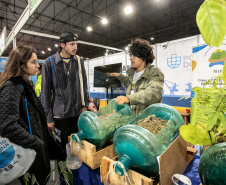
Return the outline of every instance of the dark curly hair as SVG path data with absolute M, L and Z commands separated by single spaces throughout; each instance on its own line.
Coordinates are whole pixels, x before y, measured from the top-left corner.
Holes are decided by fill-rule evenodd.
M 141 59 L 146 62 L 146 64 L 150 63 L 151 64 L 155 58 L 154 54 L 153 53 L 153 49 L 149 42 L 146 40 L 139 38 L 134 38 L 136 39 L 132 39 L 129 47 L 129 53 Z

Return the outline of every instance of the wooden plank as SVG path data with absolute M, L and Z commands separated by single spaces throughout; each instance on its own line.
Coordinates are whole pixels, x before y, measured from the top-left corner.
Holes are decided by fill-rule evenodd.
M 172 175 L 176 173 L 179 174 L 183 174 L 183 173 L 187 166 L 187 144 L 180 135 L 179 137 L 175 139 L 175 140 L 162 154 L 159 159 L 160 171 L 160 179 L 161 185 L 168 185 L 172 184 L 172 178 L 171 180 Z
M 86 164 L 93 169 L 100 167 L 102 157 L 105 156 L 110 157 L 108 158 L 112 158 L 115 156 L 113 147 L 112 143 L 111 145 L 97 151 L 96 146 L 88 142 L 89 141 L 82 140 L 79 149 L 79 158 Z M 72 142 L 71 146 L 72 152 L 74 155 L 78 155 L 78 143 Z M 69 138 L 69 141 L 71 141 L 71 138 Z
M 170 185 L 172 184 L 171 176 L 176 173 L 183 174 L 183 173 L 188 165 L 197 153 L 197 149 L 195 149 L 191 147 L 187 147 L 187 144 L 180 135 L 175 140 L 160 157 L 160 175 L 161 185 Z M 117 185 L 126 184 L 124 176 L 119 176 L 115 174 L 113 169 L 111 165 L 116 161 L 107 157 L 103 157 L 101 161 L 101 182 L 104 182 L 104 179 L 108 172 L 109 172 L 108 179 L 111 185 Z M 127 172 L 132 185 L 151 185 L 155 184 L 154 180 L 136 172 L 132 170 L 128 170 Z M 110 173 L 109 171 L 110 168 Z
M 123 176 L 119 176 L 116 174 L 114 172 L 112 164 L 115 162 L 114 160 L 110 159 L 107 157 L 103 157 L 101 161 L 101 182 L 104 183 L 104 180 L 108 172 L 109 172 L 107 181 L 110 182 L 111 185 L 119 185 L 126 184 L 126 180 L 124 174 Z M 140 174 L 139 173 L 132 170 L 128 170 L 127 173 L 132 184 L 133 185 L 153 185 L 154 180 L 152 180 L 152 179 Z M 110 173 L 109 171 L 110 169 Z

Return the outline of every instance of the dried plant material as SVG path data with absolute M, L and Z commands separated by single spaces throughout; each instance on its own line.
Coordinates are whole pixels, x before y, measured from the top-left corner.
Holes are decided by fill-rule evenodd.
M 159 117 L 158 119 L 155 115 L 151 115 L 149 116 L 144 119 L 138 121 L 137 124 L 137 125 L 146 129 L 153 133 L 155 135 L 157 135 L 161 130 L 167 126 L 167 122 L 169 121 L 165 120 L 161 120 Z
M 112 114 L 107 114 L 99 116 L 99 119 L 104 119 L 104 118 L 112 115 L 116 113 L 116 110 L 113 110 Z

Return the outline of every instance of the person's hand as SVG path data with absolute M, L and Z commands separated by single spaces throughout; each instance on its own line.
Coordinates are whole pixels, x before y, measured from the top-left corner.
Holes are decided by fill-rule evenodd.
M 83 112 L 87 111 L 87 107 L 83 107 L 81 111 L 82 112 Z
M 108 75 L 118 77 L 120 74 L 121 73 L 111 73 Z
M 117 97 L 115 102 L 120 105 L 123 105 L 125 103 L 129 103 L 130 101 L 127 97 L 123 96 L 119 96 Z
M 55 132 L 54 125 L 55 127 L 55 123 L 53 122 L 49 123 L 48 124 L 48 128 L 52 129 L 50 130 L 54 132 Z

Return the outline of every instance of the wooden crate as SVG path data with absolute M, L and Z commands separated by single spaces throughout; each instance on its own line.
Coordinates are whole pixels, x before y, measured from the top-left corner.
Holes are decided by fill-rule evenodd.
M 100 167 L 102 157 L 105 156 L 111 158 L 115 157 L 115 155 L 113 147 L 112 142 L 110 142 L 111 144 L 105 146 L 105 148 L 100 148 L 102 149 L 97 150 L 96 146 L 88 142 L 89 141 L 82 140 L 81 143 L 79 150 L 79 156 L 83 162 L 89 166 L 90 168 L 95 169 L 99 167 Z M 76 155 L 76 152 L 78 147 L 78 143 L 72 142 L 71 148 L 72 152 L 72 153 Z M 69 136 L 68 140 L 71 141 L 71 136 Z
M 168 185 L 172 184 L 172 182 L 171 178 L 173 174 L 177 173 L 179 174 L 183 174 L 185 170 L 188 165 L 192 160 L 196 154 L 198 150 L 190 147 L 187 147 L 187 143 L 183 140 L 181 136 L 177 136 L 179 137 L 163 152 L 159 159 L 160 171 L 160 177 L 161 185 Z M 123 176 L 119 176 L 113 172 L 112 165 L 111 165 L 115 160 L 111 159 L 107 157 L 103 157 L 101 163 L 101 182 L 104 182 L 104 179 L 107 174 L 109 172 L 108 177 L 109 181 L 112 185 L 121 185 L 125 184 L 125 177 Z M 149 185 L 158 184 L 151 178 L 149 178 L 132 170 L 128 170 L 127 172 L 132 185 Z M 109 171 L 110 167 L 111 168 L 110 173 Z

